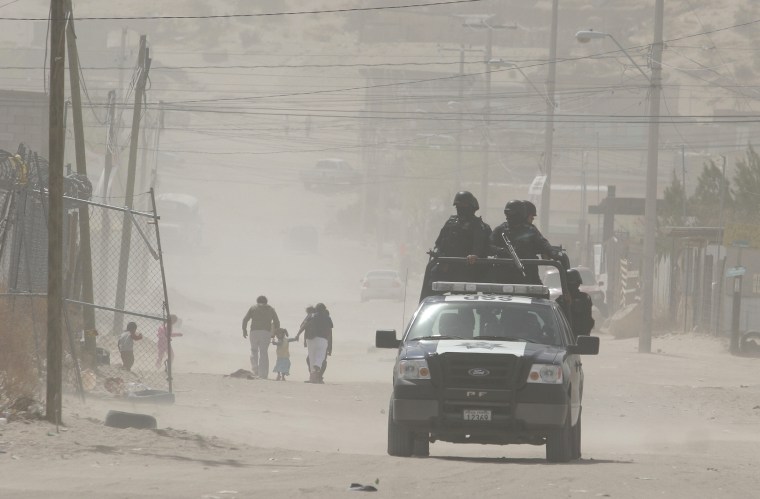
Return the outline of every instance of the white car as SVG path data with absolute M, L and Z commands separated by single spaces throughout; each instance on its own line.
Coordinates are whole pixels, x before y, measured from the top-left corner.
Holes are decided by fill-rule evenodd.
M 364 277 L 360 280 L 360 298 L 362 302 L 372 299 L 385 298 L 399 300 L 403 300 L 404 296 L 404 287 L 398 272 L 394 270 L 373 270 L 366 273 Z

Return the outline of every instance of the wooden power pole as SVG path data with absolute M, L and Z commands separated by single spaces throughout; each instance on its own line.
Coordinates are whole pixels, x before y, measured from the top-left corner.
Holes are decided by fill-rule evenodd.
M 133 114 L 125 202 L 127 208 L 132 210 L 136 175 L 137 155 L 140 131 L 140 121 L 142 110 L 142 103 L 151 61 L 148 54 L 148 49 L 146 45 L 146 35 L 141 35 L 138 62 L 139 73 L 135 90 L 135 100 Z M 116 293 L 115 308 L 119 311 L 124 310 L 126 294 L 127 276 L 131 244 L 132 224 L 129 213 L 125 213 L 123 225 L 119 269 Z M 123 330 L 123 314 L 118 312 L 114 316 L 113 330 L 115 334 Z
M 48 244 L 47 359 L 46 420 L 58 424 L 61 419 L 62 397 L 62 303 L 63 281 L 62 269 L 63 245 L 63 177 L 65 136 L 64 129 L 64 114 L 65 42 L 66 12 L 64 0 L 51 0 L 50 19 L 49 134 L 49 183 Z
M 76 163 L 77 173 L 86 177 L 87 173 L 84 133 L 80 87 L 80 69 L 73 18 L 73 10 L 71 0 L 65 0 L 69 19 L 66 34 L 66 39 L 68 47 L 70 86 L 75 142 Z M 89 207 L 85 204 L 81 204 L 79 210 L 80 254 L 80 263 L 82 282 L 82 302 L 94 304 L 90 228 Z M 94 367 L 96 350 L 95 331 L 95 319 L 94 308 L 85 305 L 83 312 L 83 327 L 85 332 L 84 355 L 85 364 L 89 367 Z

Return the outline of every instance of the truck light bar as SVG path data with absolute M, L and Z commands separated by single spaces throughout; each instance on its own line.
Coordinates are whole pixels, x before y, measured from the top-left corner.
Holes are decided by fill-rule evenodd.
M 508 295 L 515 295 L 547 298 L 550 296 L 549 287 L 542 285 L 512 284 L 483 283 L 455 282 L 437 281 L 432 283 L 432 290 L 438 292 L 463 293 L 474 293 Z

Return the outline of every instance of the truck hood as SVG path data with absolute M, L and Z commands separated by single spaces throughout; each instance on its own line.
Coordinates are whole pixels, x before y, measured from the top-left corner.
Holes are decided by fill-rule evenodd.
M 554 363 L 557 358 L 562 358 L 565 353 L 565 348 L 521 341 L 507 341 L 455 339 L 409 341 L 403 345 L 399 357 L 403 359 L 422 358 L 432 355 L 450 353 L 460 353 L 513 355 L 517 357 L 524 357 L 539 363 Z

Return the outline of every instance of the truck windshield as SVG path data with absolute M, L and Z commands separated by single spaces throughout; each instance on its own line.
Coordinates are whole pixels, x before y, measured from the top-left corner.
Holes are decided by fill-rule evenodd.
M 524 341 L 556 346 L 562 346 L 561 336 L 551 307 L 547 304 L 504 301 L 487 301 L 475 300 L 429 303 L 424 305 L 414 320 L 407 335 L 406 341 L 435 338 L 439 336 L 469 339 Z

